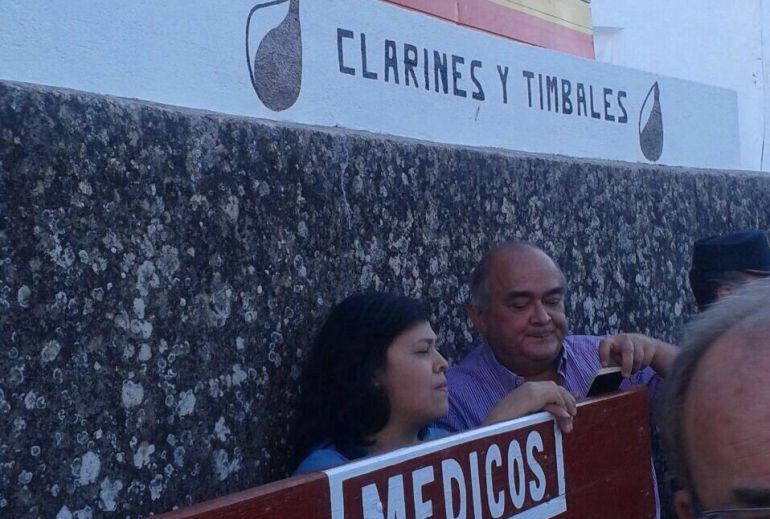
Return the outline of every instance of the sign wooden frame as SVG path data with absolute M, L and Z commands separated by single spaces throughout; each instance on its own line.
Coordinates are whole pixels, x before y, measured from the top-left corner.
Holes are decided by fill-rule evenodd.
M 165 519 L 308 517 L 326 518 L 451 517 L 581 518 L 599 515 L 609 517 L 655 517 L 655 504 L 651 463 L 648 399 L 646 389 L 635 389 L 581 402 L 572 433 L 562 434 L 549 414 L 541 413 L 449 436 L 312 474 L 293 477 L 161 515 Z

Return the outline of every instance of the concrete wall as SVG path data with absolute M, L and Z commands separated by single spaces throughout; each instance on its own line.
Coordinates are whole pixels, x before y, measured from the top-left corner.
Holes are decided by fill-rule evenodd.
M 741 152 L 741 162 L 744 169 L 770 171 L 770 67 L 766 62 L 770 59 L 770 4 L 765 0 L 743 0 L 736 2 L 709 0 L 695 3 L 684 1 L 649 0 L 642 2 L 620 2 L 613 0 L 591 0 L 592 17 L 595 28 L 596 60 L 732 89 L 738 93 Z
M 369 134 L 287 125 L 0 81 L 0 412 L 0 516 L 86 517 L 113 510 L 131 518 L 243 489 L 286 475 L 291 448 L 287 441 L 295 383 L 312 337 L 331 304 L 357 289 L 388 289 L 422 297 L 430 307 L 445 353 L 457 360 L 473 341 L 461 306 L 468 292 L 464 280 L 484 250 L 495 241 L 518 236 L 540 243 L 561 263 L 571 284 L 568 311 L 573 331 L 591 333 L 638 330 L 671 340 L 692 309 L 685 278 L 693 238 L 734 228 L 770 226 L 770 179 L 761 175 L 680 169 L 488 151 L 385 138 Z

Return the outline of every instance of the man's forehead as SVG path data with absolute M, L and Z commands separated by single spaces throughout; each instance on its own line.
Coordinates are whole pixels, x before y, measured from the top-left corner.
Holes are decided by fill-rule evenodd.
M 692 438 L 693 434 L 709 436 L 716 442 L 727 441 L 736 435 L 742 435 L 746 427 L 753 428 L 761 422 L 770 428 L 770 385 L 767 375 L 770 371 L 770 326 L 746 327 L 744 323 L 739 323 L 716 340 L 698 363 L 686 397 L 685 406 L 685 433 Z
M 727 369 L 734 370 L 736 374 L 741 373 L 748 375 L 755 372 L 758 365 L 770 365 L 770 325 L 765 314 L 755 314 L 736 323 L 715 340 L 704 356 L 696 370 L 696 378 L 698 372 L 702 370 L 708 372 L 707 377 L 716 371 L 724 373 Z
M 766 376 L 770 367 L 770 323 L 757 327 L 755 323 L 741 322 L 729 329 L 715 340 L 696 367 L 688 393 L 704 393 L 708 395 L 706 404 L 721 404 L 718 397 L 733 397 L 733 392 L 757 391 L 767 396 L 768 405 L 770 402 L 770 387 Z
M 698 363 L 684 402 L 683 424 L 686 449 L 697 492 L 704 498 L 710 496 L 730 503 L 729 493 L 736 488 L 758 486 L 770 487 L 770 389 L 766 375 L 770 369 L 770 332 L 756 327 L 745 328 L 740 322 L 716 340 Z
M 489 276 L 491 285 L 503 285 L 510 289 L 512 284 L 526 284 L 531 281 L 546 279 L 552 279 L 555 286 L 561 286 L 561 273 L 553 260 L 545 253 L 535 248 L 527 247 L 497 251 L 491 258 Z

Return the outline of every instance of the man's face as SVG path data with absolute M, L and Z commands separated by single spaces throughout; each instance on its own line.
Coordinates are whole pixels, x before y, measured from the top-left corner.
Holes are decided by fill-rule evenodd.
M 683 424 L 684 443 L 696 493 L 704 509 L 722 508 L 770 506 L 770 376 L 770 345 L 767 340 L 770 329 L 766 324 L 749 331 L 744 324 L 730 330 L 717 341 L 700 361 L 684 401 Z M 687 513 L 680 509 L 680 517 L 688 517 Z
M 742 271 L 738 273 L 740 280 L 737 285 L 733 283 L 724 283 L 717 287 L 716 292 L 716 296 L 717 300 L 727 296 L 727 295 L 731 294 L 734 289 L 743 284 L 762 279 L 767 278 L 768 274 L 763 274 L 747 271 Z
M 551 259 L 543 252 L 535 249 L 499 250 L 491 259 L 488 277 L 489 296 L 486 308 L 482 309 L 471 307 L 469 311 L 475 326 L 482 334 L 500 362 L 513 372 L 525 377 L 536 377 L 552 370 L 554 361 L 560 353 L 566 330 L 566 319 L 564 311 L 564 288 L 561 273 Z

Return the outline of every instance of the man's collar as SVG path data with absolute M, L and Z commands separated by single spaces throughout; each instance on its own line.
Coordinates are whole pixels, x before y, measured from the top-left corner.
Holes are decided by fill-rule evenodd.
M 574 355 L 570 342 L 566 340 L 566 335 L 562 342 L 562 347 L 557 357 L 554 361 L 554 366 L 558 374 L 564 381 L 567 363 L 571 361 Z M 482 340 L 483 349 L 482 353 L 488 362 L 514 377 L 517 386 L 524 382 L 524 378 L 509 369 L 497 359 L 490 345 L 484 340 Z
M 567 363 L 572 361 L 572 358 L 574 354 L 572 351 L 572 347 L 569 341 L 566 341 L 566 335 L 562 342 L 562 347 L 559 354 L 555 360 L 555 365 L 557 373 L 563 381 L 566 377 L 566 373 Z

